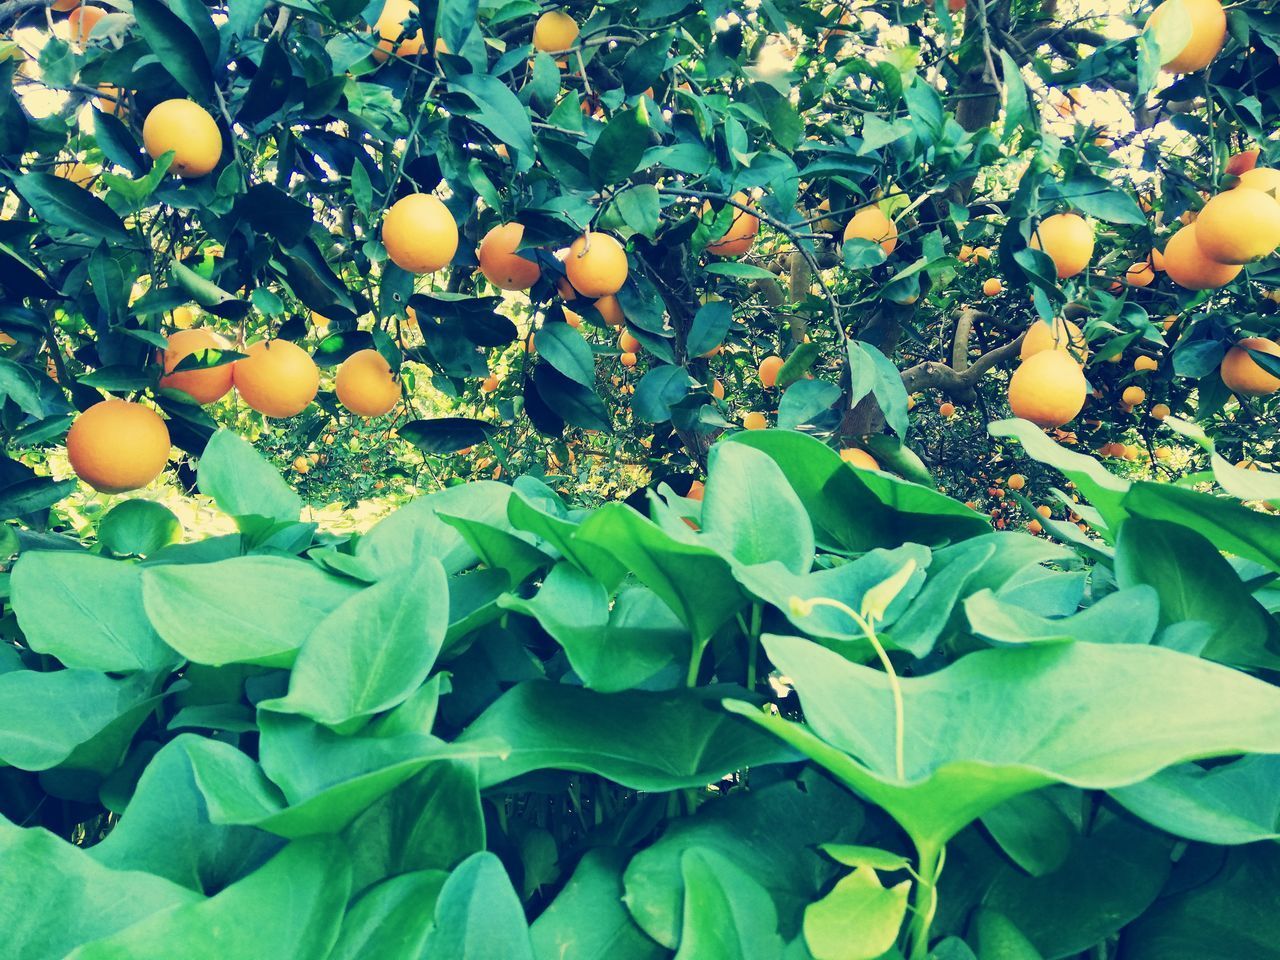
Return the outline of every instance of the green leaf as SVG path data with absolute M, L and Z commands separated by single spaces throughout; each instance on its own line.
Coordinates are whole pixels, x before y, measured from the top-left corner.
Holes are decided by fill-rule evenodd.
M 507 573 L 511 583 L 521 583 L 536 571 L 549 567 L 553 561 L 551 556 L 532 544 L 533 537 L 517 533 L 464 517 L 454 517 L 441 513 L 440 518 L 448 524 L 458 530 L 486 568 Z
M 806 908 L 804 920 L 804 939 L 815 960 L 876 960 L 893 946 L 907 910 L 911 880 L 905 880 L 886 890 L 873 868 L 861 865 L 837 882 L 832 891 Z
M 1203 653 L 1206 657 L 1238 666 L 1280 668 L 1280 626 L 1252 595 L 1235 570 L 1212 543 L 1193 530 L 1163 521 L 1131 517 L 1120 526 L 1115 559 L 1116 583 L 1122 588 L 1148 583 L 1159 595 L 1162 627 L 1185 621 L 1201 621 L 1209 626 L 1213 636 Z
M 662 364 L 648 370 L 636 385 L 632 404 L 634 413 L 638 419 L 648 423 L 661 423 L 670 420 L 673 414 L 672 407 L 680 403 L 688 394 L 692 381 L 686 369 L 682 366 Z
M 1011 141 L 1021 127 L 1034 134 L 1036 125 L 1031 115 L 1026 88 L 1018 65 L 1004 49 L 1000 49 L 999 54 L 1001 59 L 1004 94 L 1005 121 L 1002 135 L 1005 142 Z
M 769 456 L 743 444 L 722 444 L 712 448 L 701 521 L 704 541 L 732 556 L 739 564 L 752 565 L 776 562 L 793 574 L 805 574 L 813 563 L 815 546 L 812 526 L 804 507 L 788 483 L 781 469 Z
M 685 851 L 681 859 L 681 871 L 685 894 L 680 945 L 675 960 L 697 960 L 710 957 L 750 960 L 772 960 L 782 954 L 783 944 L 777 932 L 776 910 L 766 891 L 731 859 L 709 850 L 694 848 Z
M 606 693 L 636 688 L 677 659 L 686 661 L 690 650 L 689 633 L 654 592 L 639 586 L 624 587 L 612 604 L 604 585 L 564 560 L 553 568 L 534 597 L 528 600 L 510 593 L 500 600 L 501 607 L 533 617 L 564 648 L 568 661 L 587 687 Z
M 457 960 L 533 960 L 534 956 L 523 908 L 500 860 L 493 853 L 482 851 L 467 859 L 451 874 L 441 890 L 435 906 L 435 924 L 427 943 L 426 955 L 453 958 Z
M 141 871 L 117 871 L 100 865 L 84 850 L 40 828 L 23 829 L 0 817 L 0 896 L 5 903 L 22 907 L 8 910 L 5 921 L 5 950 L 24 960 L 62 960 L 77 944 L 123 930 L 151 915 L 162 913 L 199 901 L 199 895 L 164 879 Z
M 6 358 L 0 358 L 0 400 L 9 399 L 25 413 L 36 418 L 43 418 L 49 414 L 36 381 L 27 368 Z
M 777 374 L 776 385 L 777 389 L 784 389 L 802 378 L 819 358 L 821 350 L 818 344 L 811 342 L 799 344 L 787 358 Z
M 590 174 L 593 182 L 597 187 L 604 187 L 626 180 L 636 169 L 646 148 L 650 143 L 651 133 L 646 109 L 642 106 L 622 111 L 612 116 L 592 148 L 589 163 Z
M 535 367 L 533 380 L 539 396 L 554 413 L 564 421 L 582 429 L 608 431 L 612 428 L 608 411 L 599 396 L 593 388 L 560 374 L 550 363 L 540 363 Z
M 508 526 L 506 519 L 509 500 L 513 500 L 511 487 L 496 482 L 483 481 L 448 489 L 420 497 L 401 507 L 375 525 L 356 544 L 356 557 L 365 563 L 375 576 L 393 575 L 419 565 L 427 558 L 434 557 L 442 563 L 447 574 L 452 575 L 477 563 L 478 557 L 457 530 L 447 524 L 436 515 L 437 509 L 452 516 L 462 516 L 503 528 Z
M 24 174 L 13 179 L 14 188 L 42 221 L 73 231 L 128 246 L 130 238 L 120 217 L 102 200 L 83 187 L 67 179 L 50 174 L 37 172 Z
M 306 960 L 327 955 L 335 939 L 350 892 L 351 870 L 344 846 L 332 837 L 293 842 L 257 871 L 208 899 L 154 914 L 130 927 L 69 953 L 67 960 L 170 960 L 175 942 L 183 942 L 183 955 L 195 960 L 247 960 L 267 956 L 281 960 Z
M 699 307 L 686 338 L 686 353 L 690 356 L 701 356 L 723 343 L 733 321 L 733 312 L 732 303 L 727 300 L 711 300 Z
M 497 430 L 493 424 L 484 421 L 459 417 L 444 417 L 428 420 L 414 420 L 397 427 L 398 434 L 426 454 L 449 455 L 487 441 Z
M 661 212 L 661 205 L 657 188 L 651 184 L 639 184 L 618 194 L 615 203 L 623 222 L 632 230 L 652 240 L 658 228 Z
M 984 906 L 975 913 L 973 924 L 974 929 L 973 938 L 978 951 L 977 960 L 1045 960 L 1025 936 L 1004 914 Z
M 591 349 L 579 332 L 567 323 L 547 323 L 536 332 L 535 341 L 539 355 L 566 377 L 589 388 L 595 382 L 595 368 Z
M 181 658 L 161 640 L 148 621 L 142 598 L 142 569 L 136 564 L 78 552 L 34 550 L 22 552 L 12 572 L 11 603 L 26 642 L 35 651 L 57 657 L 65 666 L 117 673 L 160 670 L 175 667 Z
M 1136 482 L 1122 501 L 1125 509 L 1146 519 L 1167 521 L 1200 533 L 1221 549 L 1262 564 L 1272 571 L 1280 573 L 1280 518 L 1247 508 L 1240 504 L 1217 496 L 1165 483 Z
M 431 911 L 448 876 L 444 871 L 426 870 L 392 876 L 368 889 L 348 906 L 337 941 L 325 960 L 364 960 L 368 958 L 421 957 L 434 921 Z
M 32 477 L 4 487 L 0 492 L 0 518 L 5 520 L 25 516 L 45 510 L 69 496 L 78 486 L 78 481 L 73 478 L 55 482 L 51 477 Z
M 195 99 L 207 102 L 212 99 L 214 82 L 210 62 L 210 57 L 198 36 L 186 22 L 161 0 L 134 0 L 133 11 L 140 33 L 164 69 Z
M 799 380 L 786 389 L 779 403 L 778 424 L 780 428 L 795 428 L 811 422 L 815 418 L 826 412 L 840 399 L 841 391 L 834 383 L 816 380 Z
M 1131 192 L 1122 189 L 1095 175 L 1086 174 L 1074 176 L 1059 187 L 1057 192 L 1071 204 L 1087 215 L 1112 223 L 1134 225 L 1141 225 L 1147 223 L 1147 217 L 1139 207 Z
M 732 701 L 728 708 L 777 733 L 894 817 L 918 844 L 935 847 L 1006 799 L 1057 781 L 1089 789 L 1110 789 L 1142 781 L 1164 767 L 1195 757 L 1280 752 L 1280 690 L 1234 670 L 1156 646 L 1072 644 L 978 651 L 927 677 L 901 679 L 905 721 L 905 779 L 896 775 L 894 705 L 885 673 L 852 663 L 808 640 L 766 634 L 763 643 L 777 669 L 794 680 L 809 725 L 802 726 Z M 1098 742 L 1112 745 L 1103 753 L 1096 749 Z
M 302 715 L 329 726 L 336 726 L 388 710 L 407 699 L 427 678 L 441 649 L 448 624 L 448 588 L 440 561 L 428 560 L 422 567 L 383 580 L 351 597 L 317 624 L 298 651 L 285 698 L 261 702 L 262 708 Z
M 624 907 L 622 873 L 628 859 L 628 852 L 617 848 L 595 847 L 584 854 L 566 885 L 532 925 L 531 934 L 534 956 L 539 960 L 559 960 L 569 956 L 579 960 L 659 960 L 667 955 L 666 951 L 643 934 Z
M 1150 643 L 1158 625 L 1160 610 L 1159 595 L 1151 587 L 1140 585 L 1103 596 L 1098 602 L 1074 615 L 1057 618 L 1041 616 L 1024 606 L 1003 601 L 988 589 L 970 595 L 964 601 L 965 614 L 972 632 L 996 644 L 1056 643 L 1077 641 L 1101 643 Z
M 298 520 L 301 512 L 301 498 L 280 475 L 277 470 L 246 441 L 231 429 L 220 429 L 208 442 L 198 464 L 198 484 L 201 493 L 211 497 L 224 512 L 236 518 L 256 516 L 283 522 Z
M 115 554 L 123 556 L 146 556 L 180 539 L 182 531 L 181 523 L 171 510 L 156 502 L 143 500 L 127 500 L 112 508 L 99 522 L 98 535 L 100 542 Z
M 211 563 L 149 567 L 142 573 L 143 603 L 152 625 L 168 644 L 192 662 L 219 665 L 236 662 L 281 666 L 291 665 L 303 643 L 314 628 L 359 588 L 350 581 L 334 577 L 305 561 L 269 556 L 235 557 Z
M 743 263 L 736 261 L 717 261 L 705 264 L 703 268 L 707 273 L 719 276 L 724 276 L 746 280 L 769 280 L 776 279 L 775 275 L 767 269 L 751 264 Z
M 135 674 L 116 680 L 96 670 L 67 669 L 48 673 L 20 669 L 0 674 L 0 761 L 23 770 L 46 770 L 65 762 L 81 745 L 86 744 L 147 701 L 151 694 L 153 678 L 145 674 Z
M 698 691 L 600 693 L 579 687 L 538 680 L 521 683 L 498 698 L 455 742 L 460 746 L 492 740 L 504 741 L 510 750 L 505 757 L 481 762 L 480 783 L 483 790 L 535 770 L 554 769 L 594 773 L 634 790 L 657 791 L 704 785 L 743 767 L 783 761 L 794 756 L 738 720 L 716 710 L 710 697 Z
M 477 73 L 457 75 L 450 78 L 447 84 L 451 91 L 464 94 L 476 105 L 474 119 L 497 137 L 500 141 L 517 151 L 516 163 L 518 171 L 527 169 L 532 165 L 534 148 L 533 133 L 528 110 L 501 80 L 491 75 Z

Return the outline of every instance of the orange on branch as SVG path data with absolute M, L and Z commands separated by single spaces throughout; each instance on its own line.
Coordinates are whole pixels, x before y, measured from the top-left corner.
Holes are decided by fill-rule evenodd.
M 1124 280 L 1129 286 L 1141 288 L 1149 286 L 1155 279 L 1155 272 L 1150 261 L 1141 261 L 1133 264 L 1126 270 Z
M 1065 279 L 1075 276 L 1084 270 L 1092 257 L 1095 237 L 1093 229 L 1083 217 L 1072 213 L 1059 213 L 1046 218 L 1039 223 L 1031 237 L 1030 246 L 1046 253 L 1054 262 L 1058 278 Z
M 1280 358 L 1280 344 L 1267 338 L 1253 337 L 1243 339 L 1229 349 L 1220 366 L 1221 379 L 1231 391 L 1239 395 L 1254 396 L 1268 395 L 1280 391 L 1280 379 L 1266 370 L 1250 355 L 1250 350 Z
M 1242 271 L 1242 266 L 1219 263 L 1208 258 L 1201 249 L 1196 237 L 1198 223 L 1192 223 L 1184 226 L 1170 238 L 1165 247 L 1164 255 L 1167 275 L 1178 285 L 1191 290 L 1215 289 L 1230 283 Z
M 246 357 L 233 364 L 233 383 L 240 395 L 251 408 L 269 417 L 276 418 L 292 417 L 306 408 L 315 397 L 319 386 L 319 371 L 311 356 L 295 344 L 284 340 L 264 340 L 253 344 L 245 351 Z
M 1011 377 L 1008 390 L 1008 401 L 1014 416 L 1026 419 L 1043 427 L 1058 427 L 1072 420 L 1083 408 L 1088 389 L 1087 382 L 1080 365 L 1066 351 L 1051 349 L 1039 352 L 1023 361 Z
M 1170 73 L 1188 73 L 1198 71 L 1209 65 L 1218 54 L 1225 42 L 1227 23 L 1225 13 L 1219 0 L 1178 0 L 1190 24 L 1190 35 L 1181 49 L 1172 51 L 1161 50 L 1164 57 L 1162 68 Z M 1166 0 L 1153 11 L 1147 22 L 1147 28 L 1157 28 L 1166 17 L 1173 15 L 1173 0 Z
M 1280 201 L 1261 191 L 1239 186 L 1214 197 L 1204 206 L 1195 224 L 1195 236 L 1202 253 L 1210 260 L 1224 264 L 1244 264 L 1269 255 L 1280 243 Z
M 173 372 L 180 361 L 198 351 L 207 350 L 230 350 L 232 345 L 221 335 L 210 328 L 181 329 L 169 336 L 167 346 L 163 354 L 164 367 L 166 372 L 159 382 L 160 387 L 184 391 L 200 404 L 212 403 L 226 395 L 231 390 L 233 379 L 233 363 L 226 363 L 212 368 Z
M 406 271 L 417 274 L 425 274 L 435 272 L 451 262 L 458 246 L 458 230 L 456 221 L 444 203 L 432 194 L 416 193 L 404 197 L 394 203 L 384 217 L 382 228 L 382 241 L 392 262 Z
M 1042 351 L 1051 350 L 1067 351 L 1083 363 L 1090 355 L 1087 341 L 1080 327 L 1062 317 L 1056 317 L 1051 325 L 1040 320 L 1034 320 L 1025 335 L 1020 350 L 1020 358 L 1024 360 Z
M 222 134 L 210 113 L 198 104 L 186 99 L 170 99 L 160 103 L 149 112 L 143 124 L 143 138 L 145 149 L 154 160 L 171 150 L 175 152 L 170 169 L 181 178 L 194 178 L 204 176 L 214 169 L 221 157 L 223 146 Z
M 148 407 L 112 397 L 95 404 L 77 416 L 66 437 L 66 447 L 71 466 L 77 476 L 101 492 L 119 493 L 147 486 L 163 469 L 170 454 L 170 436 L 164 420 Z
M 351 354 L 339 367 L 335 381 L 335 391 L 340 403 L 354 414 L 367 418 L 381 416 L 391 411 L 402 396 L 400 384 L 394 379 L 389 363 L 376 349 L 364 349 Z
M 557 10 L 542 14 L 535 23 L 532 38 L 533 46 L 539 51 L 551 53 L 564 51 L 571 48 L 579 35 L 579 27 L 576 21 L 565 12 Z
M 747 413 L 743 419 L 744 428 L 748 430 L 755 430 L 766 429 L 768 425 L 767 417 L 763 412 L 753 411 Z
M 859 469 L 879 470 L 879 464 L 871 454 L 859 448 L 850 447 L 840 450 L 840 456 L 843 461 Z
M 730 257 L 738 257 L 750 250 L 759 231 L 760 221 L 757 217 L 737 207 L 732 207 L 732 218 L 728 230 L 716 241 L 707 245 L 707 251 L 717 256 Z M 739 192 L 733 195 L 732 199 L 739 204 L 747 205 L 749 198 L 745 193 Z M 703 205 L 702 216 L 704 220 L 713 215 L 711 203 L 708 201 Z
M 527 290 L 542 276 L 539 265 L 517 252 L 524 233 L 523 225 L 514 222 L 495 226 L 487 232 L 477 251 L 477 255 L 481 271 L 490 282 L 504 290 Z
M 869 205 L 857 211 L 846 227 L 843 236 L 844 241 L 858 238 L 878 243 L 886 255 L 891 255 L 896 246 L 898 235 L 897 226 L 875 205 Z
M 775 386 L 778 374 L 785 362 L 781 356 L 771 355 L 763 359 L 758 366 L 758 376 L 764 388 L 771 388 Z
M 625 249 L 612 235 L 598 232 L 589 232 L 577 237 L 571 245 L 565 263 L 566 274 L 570 282 L 577 291 L 585 296 L 599 298 L 617 293 L 625 283 L 628 273 L 628 262 Z

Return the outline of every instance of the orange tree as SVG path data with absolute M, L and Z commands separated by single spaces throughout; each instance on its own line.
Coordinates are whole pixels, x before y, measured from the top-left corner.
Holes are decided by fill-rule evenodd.
M 866 447 L 886 466 L 923 478 L 907 412 L 909 394 L 992 413 L 1033 322 L 1067 319 L 1081 328 L 1074 360 L 1047 377 L 1027 370 L 1013 410 L 1089 443 L 1119 443 L 1169 412 L 1202 419 L 1247 459 L 1268 460 L 1273 429 L 1264 398 L 1276 388 L 1268 260 L 1278 229 L 1268 142 L 1276 66 L 1270 20 L 1260 9 L 1218 14 L 1172 4 L 1142 31 L 1142 11 L 1090 17 L 1030 3 L 848 8 L 789 4 L 689 11 L 608 5 L 546 13 L 517 5 L 239 4 L 224 11 L 189 1 L 79 16 L 16 1 L 3 6 L 6 195 L 3 247 L 11 451 L 60 442 L 73 414 L 111 392 L 157 405 L 178 448 L 197 455 L 217 422 L 248 411 L 291 420 L 282 453 L 305 457 L 334 415 L 391 416 L 399 441 L 419 447 L 437 477 L 474 471 L 450 456 L 488 439 L 498 469 L 554 471 L 581 450 L 666 472 L 697 474 L 710 440 L 734 424 L 802 426 L 841 448 Z M 17 507 L 50 504 L 66 490 L 12 462 Z M 1210 223 L 1184 227 L 1205 206 Z M 100 430 L 106 448 L 127 449 Z

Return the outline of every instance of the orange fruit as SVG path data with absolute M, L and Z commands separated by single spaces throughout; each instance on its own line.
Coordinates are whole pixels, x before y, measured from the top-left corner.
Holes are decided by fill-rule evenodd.
M 956 414 L 956 408 L 954 404 L 950 402 L 943 402 L 938 409 L 940 415 L 946 418 L 950 418 Z
M 1050 518 L 1052 515 L 1052 509 L 1047 505 L 1042 504 L 1035 508 L 1042 518 Z
M 1155 449 L 1155 454 L 1156 458 L 1162 460 L 1170 458 L 1172 455 L 1172 449 L 1166 446 L 1160 446 Z
M 625 353 L 638 353 L 641 348 L 640 342 L 628 332 L 624 330 L 620 333 L 618 342 L 621 350 Z
M 485 277 L 496 286 L 505 290 L 528 290 L 539 278 L 542 272 L 537 264 L 516 252 L 523 237 L 523 225 L 513 222 L 492 227 L 482 240 L 477 252 L 480 268 Z
M 974 249 L 973 254 L 974 260 L 989 260 L 992 255 L 992 251 L 987 246 L 979 246 Z
M 850 447 L 840 450 L 840 457 L 844 461 L 859 469 L 879 470 L 879 464 L 872 455 L 862 449 Z
M 146 486 L 163 470 L 170 453 L 170 436 L 164 420 L 147 406 L 111 397 L 95 404 L 77 416 L 66 437 L 66 448 L 72 468 L 79 477 L 97 490 L 108 493 L 120 493 Z
M 1094 230 L 1083 217 L 1072 213 L 1062 213 L 1050 216 L 1041 221 L 1032 235 L 1029 245 L 1034 249 L 1042 250 L 1053 260 L 1059 280 L 1075 276 L 1084 270 L 1091 259 L 1094 247 Z
M 956 257 L 963 263 L 967 263 L 974 258 L 974 248 L 967 244 L 962 244 Z
M 752 411 L 746 414 L 743 419 L 744 428 L 750 430 L 755 430 L 766 429 L 768 425 L 767 417 L 764 413 Z
M 1180 0 L 1185 15 L 1190 21 L 1191 33 L 1184 46 L 1178 51 L 1164 51 L 1165 59 L 1162 65 L 1163 69 L 1172 73 L 1189 73 L 1203 69 L 1217 56 L 1225 42 L 1227 25 L 1225 13 L 1219 0 Z M 1161 21 L 1170 14 L 1172 0 L 1167 0 L 1154 10 L 1147 22 L 1147 28 L 1158 27 Z
M 1201 249 L 1196 237 L 1198 226 L 1198 221 L 1184 226 L 1169 239 L 1164 251 L 1167 275 L 1178 285 L 1191 290 L 1215 289 L 1223 286 L 1235 279 L 1242 269 L 1240 265 L 1223 264 L 1209 259 Z
M 125 93 L 117 87 L 107 82 L 99 82 L 96 88 L 100 95 L 94 98 L 95 107 L 101 112 L 123 116 L 125 109 L 123 101 Z
M 723 383 L 718 379 L 714 379 L 711 385 L 711 393 L 714 398 L 719 399 L 723 399 L 725 395 L 725 389 Z
M 785 362 L 782 357 L 775 355 L 770 355 L 760 362 L 758 369 L 758 376 L 764 388 L 772 388 L 776 383 L 778 374 Z
M 72 42 L 83 43 L 87 41 L 95 25 L 109 12 L 101 7 L 85 6 L 79 6 L 72 10 L 68 18 L 67 23 L 71 34 L 70 38 Z
M 1280 195 L 1280 170 L 1266 167 L 1256 167 L 1241 174 L 1235 186 L 1257 190 L 1275 195 Z
M 1268 194 L 1248 187 L 1237 187 L 1211 198 L 1202 209 L 1195 225 L 1195 236 L 1202 253 L 1210 260 L 1225 264 L 1244 264 L 1268 255 L 1280 244 L 1280 202 Z
M 300 474 L 306 474 L 311 469 L 311 463 L 307 457 L 301 456 L 297 456 L 293 462 L 293 467 L 296 472 Z
M 1141 403 L 1146 399 L 1146 393 L 1144 389 L 1136 385 L 1132 385 L 1125 388 L 1121 395 L 1122 402 L 1131 407 L 1136 406 Z
M 570 282 L 577 291 L 585 296 L 597 298 L 615 294 L 621 289 L 628 275 L 628 262 L 625 250 L 613 236 L 598 232 L 589 232 L 576 238 L 571 245 L 565 262 L 566 274 Z
M 497 390 L 500 382 L 496 376 L 490 375 L 482 382 L 481 387 L 482 392 L 487 393 L 491 393 Z
M 1028 532 L 1034 535 L 1037 535 L 1043 532 L 1043 527 L 1039 520 L 1033 519 L 1026 524 L 1026 528 Z
M 1170 415 L 1171 411 L 1169 406 L 1163 403 L 1159 403 L 1152 406 L 1148 412 L 1152 419 L 1163 421 Z
M 1147 371 L 1152 371 L 1158 369 L 1158 361 L 1154 358 L 1144 355 L 1140 355 L 1134 359 L 1134 370 L 1138 372 Z
M 276 418 L 292 417 L 306 408 L 315 397 L 319 386 L 319 370 L 309 354 L 293 343 L 285 340 L 257 341 L 247 349 L 245 358 L 235 362 L 233 366 L 233 384 L 249 407 L 269 417 Z
M 72 182 L 84 187 L 89 187 L 97 175 L 96 170 L 84 163 L 74 159 L 56 164 L 53 170 L 54 175 Z
M 684 498 L 700 501 L 704 499 L 705 491 L 705 484 L 701 481 L 696 479 L 691 482 L 691 484 Z
M 857 238 L 879 243 L 886 255 L 891 255 L 896 246 L 898 234 L 896 226 L 877 206 L 871 205 L 858 210 L 845 228 L 843 236 L 844 241 Z
M 983 283 L 982 291 L 986 296 L 991 297 L 999 295 L 1003 290 L 1003 283 L 997 278 L 989 278 Z
M 732 207 L 733 213 L 729 228 L 720 239 L 707 245 L 707 251 L 717 256 L 734 257 L 743 255 L 751 248 L 759 231 L 760 222 L 759 218 L 736 207 Z M 739 192 L 733 195 L 732 199 L 738 203 L 746 205 L 750 199 L 745 193 Z M 713 216 L 710 201 L 704 203 L 702 211 L 703 220 Z
M 190 305 L 183 305 L 173 309 L 172 314 L 173 326 L 181 330 L 188 329 L 194 326 L 199 317 L 199 312 L 198 308 Z
M 1236 394 L 1258 396 L 1274 393 L 1280 389 L 1280 378 L 1274 376 L 1255 361 L 1248 351 L 1255 351 L 1280 358 L 1280 344 L 1264 337 L 1244 338 L 1229 350 L 1223 360 L 1220 369 L 1222 379 L 1226 386 Z
M 52 0 L 49 6 L 53 11 L 60 12 L 65 12 L 73 10 L 80 5 L 81 0 Z
M 1024 488 L 1026 480 L 1024 476 L 1020 474 L 1012 474 L 1008 479 L 1007 484 L 1009 488 L 1016 491 Z
M 335 392 L 340 403 L 354 414 L 365 418 L 381 416 L 393 409 L 401 397 L 401 386 L 393 377 L 389 362 L 376 349 L 363 349 L 352 354 L 339 366 L 335 381 Z
M 623 366 L 629 368 L 634 367 L 639 360 L 634 352 L 623 352 L 620 356 L 620 361 Z
M 163 354 L 163 361 L 166 374 L 158 381 L 161 387 L 184 391 L 200 404 L 212 403 L 226 395 L 231 390 L 233 378 L 233 362 L 206 369 L 172 372 L 181 360 L 195 352 L 208 349 L 219 350 L 230 350 L 232 345 L 222 336 L 210 328 L 192 328 L 178 331 L 169 336 L 167 346 Z
M 186 99 L 171 99 L 162 102 L 151 110 L 143 123 L 143 141 L 148 154 L 155 160 L 172 149 L 175 153 L 170 169 L 181 178 L 194 178 L 206 175 L 214 169 L 221 157 L 223 146 L 222 134 L 210 113 L 198 104 Z
M 616 296 L 606 295 L 596 300 L 594 305 L 597 311 L 609 326 L 620 327 L 625 323 L 625 317 Z
M 949 12 L 956 13 L 964 10 L 967 5 L 967 0 L 947 0 L 947 7 Z
M 1066 351 L 1049 349 L 1036 353 L 1022 362 L 1011 377 L 1008 390 L 1008 402 L 1014 416 L 1026 419 L 1043 427 L 1058 427 L 1072 420 L 1083 408 L 1088 388 L 1081 366 Z
M 417 5 L 409 0 L 387 0 L 373 28 L 380 38 L 377 47 L 372 54 L 375 60 L 385 61 L 393 51 L 398 56 L 416 56 L 422 52 L 425 44 L 422 30 L 419 23 Z M 407 30 L 404 25 L 406 21 L 411 21 L 411 25 Z
M 432 194 L 416 193 L 404 197 L 394 203 L 384 217 L 382 228 L 382 241 L 392 262 L 410 273 L 423 274 L 435 272 L 451 262 L 458 246 L 458 231 L 455 219 L 443 202 Z
M 1155 280 L 1155 272 L 1152 265 L 1149 261 L 1141 261 L 1133 264 L 1127 269 L 1124 277 L 1125 283 L 1131 286 L 1140 288 L 1149 286 Z
M 532 38 L 533 45 L 537 50 L 550 53 L 564 51 L 571 48 L 579 35 L 579 26 L 573 18 L 562 11 L 556 10 L 542 14 L 535 23 Z
M 570 326 L 576 329 L 580 329 L 582 325 L 582 320 L 581 316 L 565 306 L 562 310 L 566 323 Z
M 1090 353 L 1086 339 L 1081 329 L 1071 321 L 1061 317 L 1056 317 L 1052 326 L 1040 320 L 1035 320 L 1028 329 L 1024 337 L 1020 351 L 1020 358 L 1024 360 L 1040 352 L 1051 349 L 1069 352 L 1082 362 L 1088 359 Z

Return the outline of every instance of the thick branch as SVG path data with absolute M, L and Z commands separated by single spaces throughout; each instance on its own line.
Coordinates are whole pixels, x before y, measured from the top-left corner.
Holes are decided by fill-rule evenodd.
M 959 372 L 951 366 L 933 361 L 925 361 L 902 372 L 903 385 L 909 393 L 927 389 L 937 389 L 962 401 L 972 397 L 974 387 L 983 374 L 993 367 L 1010 359 L 1017 355 L 1021 347 L 1023 335 L 1014 340 L 984 354 L 963 372 Z

